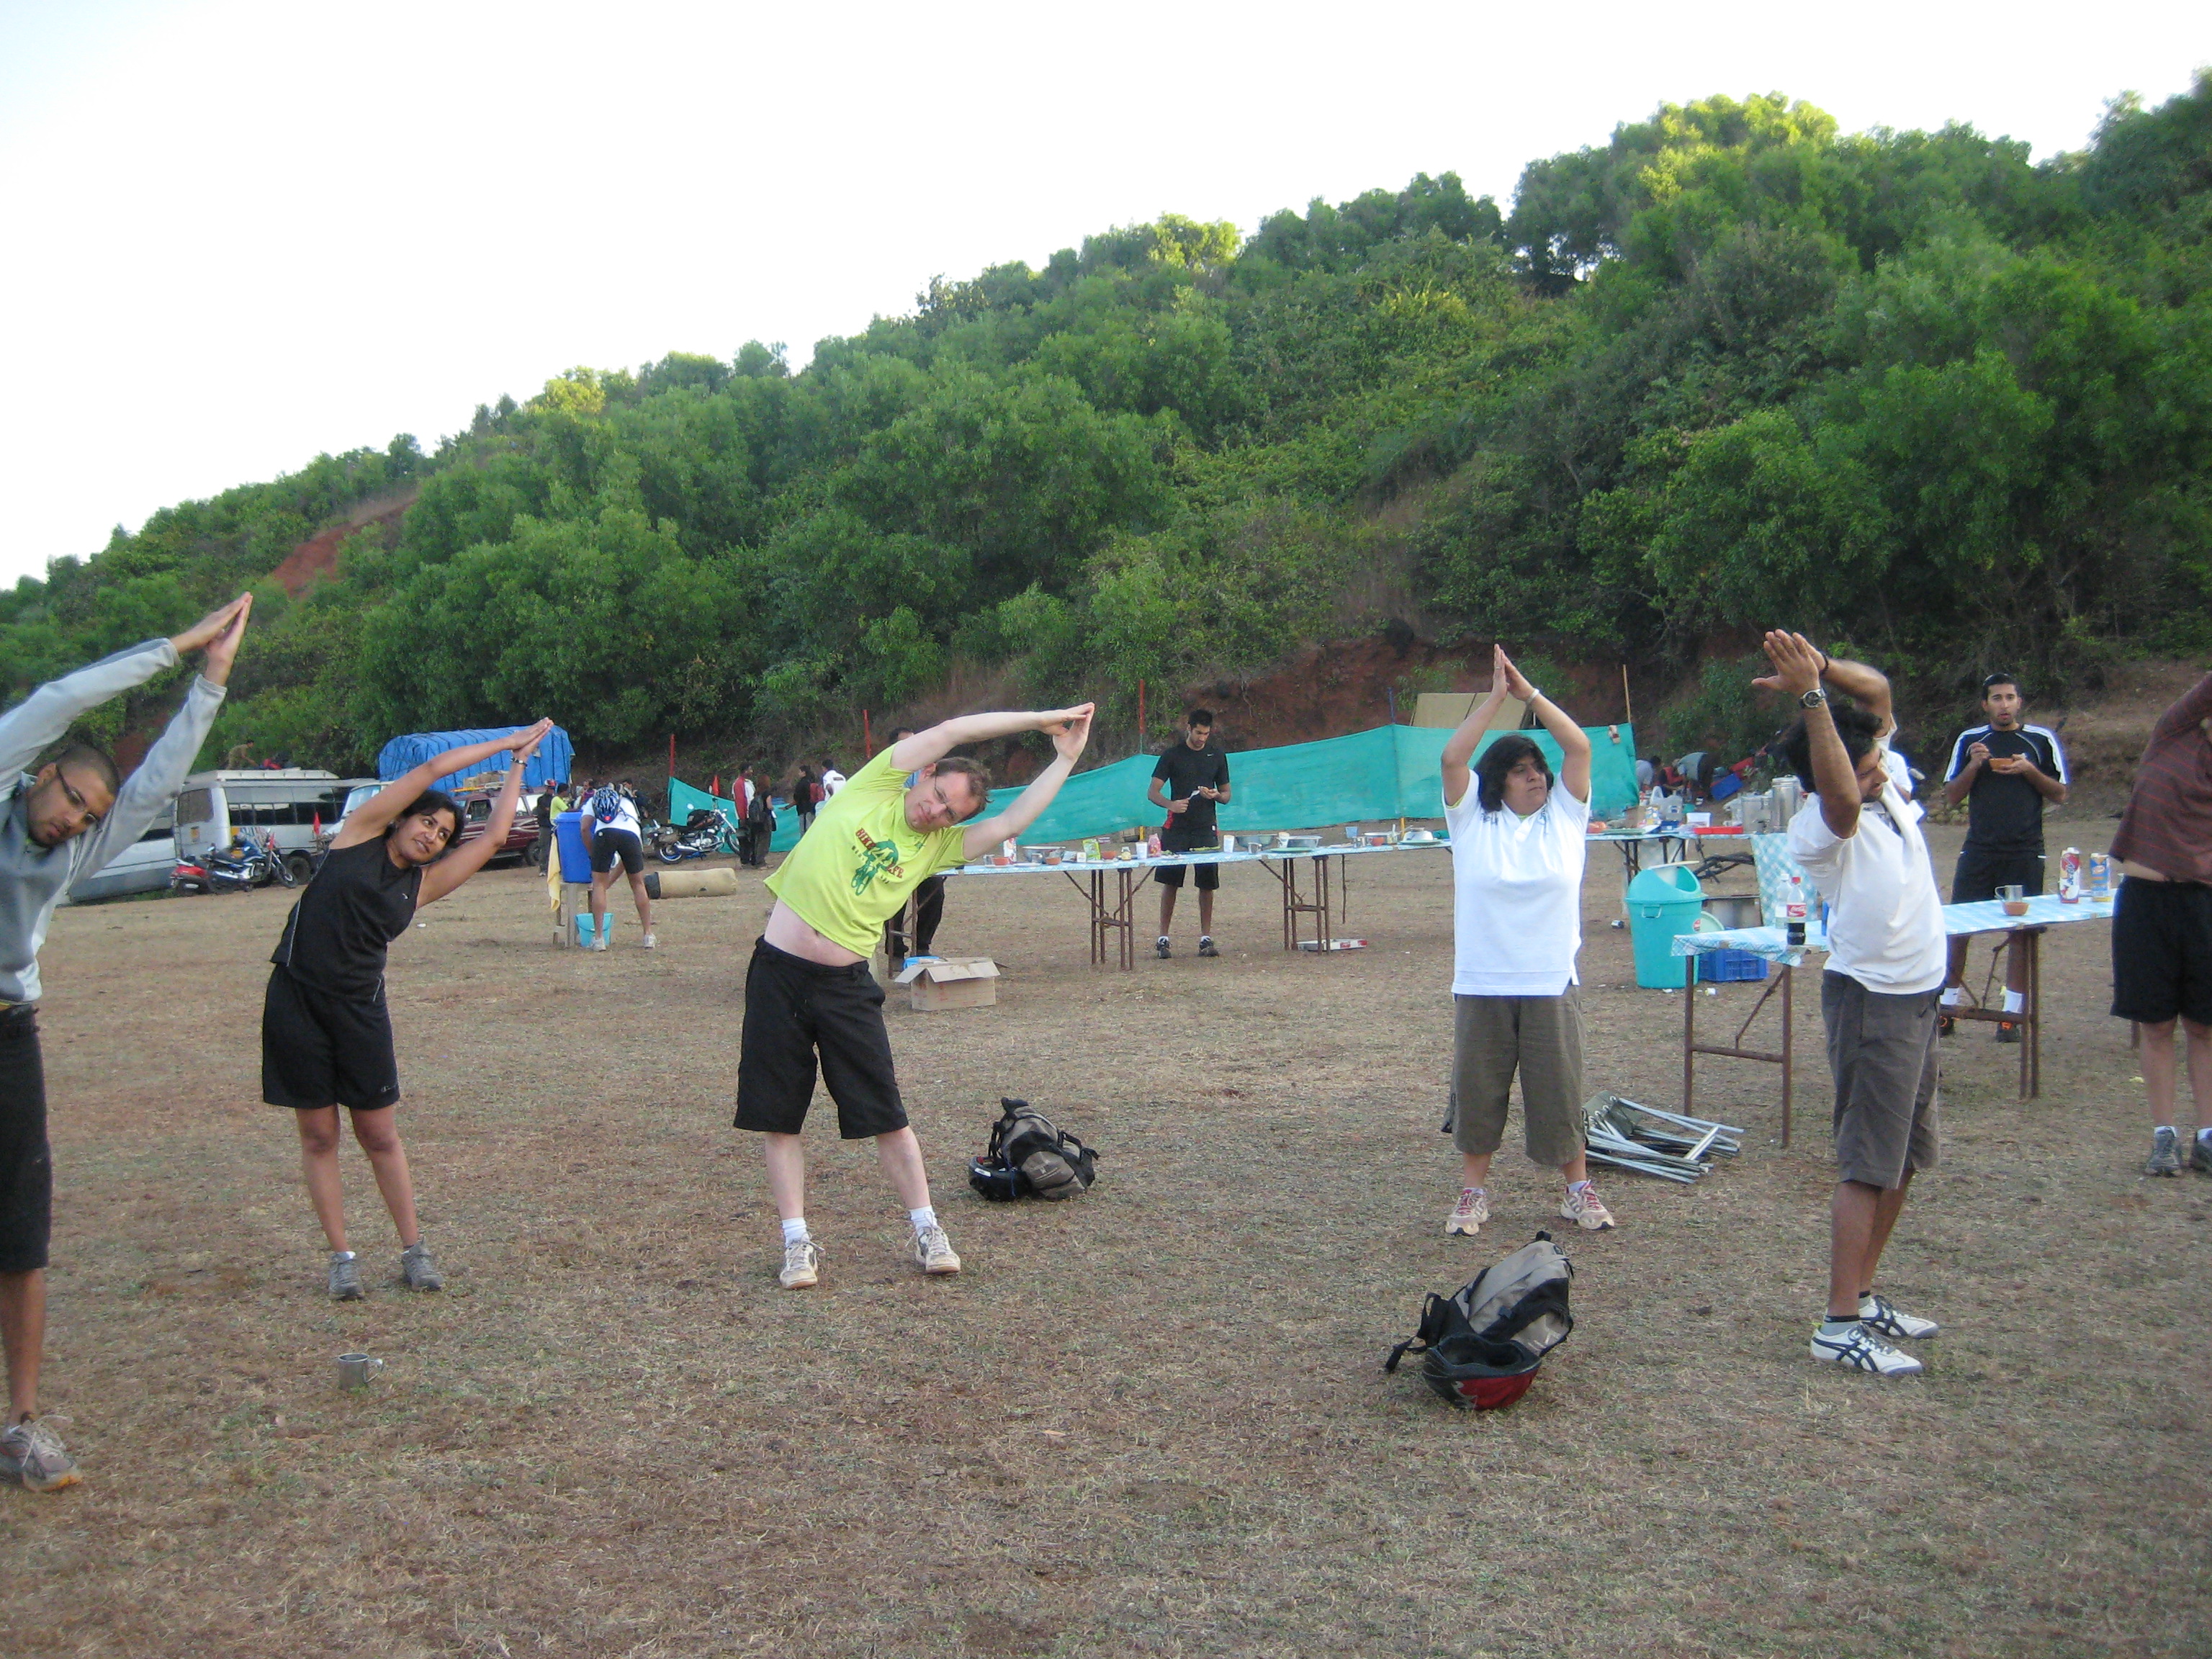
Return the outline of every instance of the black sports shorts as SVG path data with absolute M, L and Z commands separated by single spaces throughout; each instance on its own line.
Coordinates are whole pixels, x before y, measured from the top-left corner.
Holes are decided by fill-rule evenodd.
M 282 965 L 274 965 L 265 994 L 263 1024 L 263 1097 L 265 1103 L 304 1111 L 338 1104 L 357 1111 L 393 1106 L 401 1094 L 387 1006 L 382 1002 L 363 1003 L 332 996 L 295 979 Z
M 2040 852 L 2008 852 L 1987 850 L 1969 843 L 1961 848 L 1954 871 L 1951 903 L 1984 902 L 1996 899 L 2000 885 L 2020 884 L 2028 896 L 2042 896 L 2045 888 L 2045 858 Z
M 2112 1016 L 2143 1024 L 2161 1024 L 2179 1016 L 2200 1025 L 2212 1026 L 2212 885 L 2145 880 L 2130 876 L 2120 883 L 2111 932 L 2114 986 Z
M 48 1140 L 41 1052 L 38 1038 L 34 1004 L 0 1011 L 0 1273 L 27 1273 L 46 1267 L 51 1230 L 52 1164 Z
M 1183 884 L 1187 869 L 1194 877 L 1195 890 L 1204 891 L 1218 890 L 1220 882 L 1220 865 L 1212 863 L 1187 866 L 1179 865 L 1158 867 L 1152 874 L 1158 886 L 1179 890 Z M 1218 835 L 1210 832 L 1200 834 L 1169 830 L 1162 834 L 1163 852 L 1170 854 L 1218 850 Z
M 641 841 L 638 836 L 627 830 L 603 826 L 595 831 L 591 848 L 591 864 L 594 872 L 604 873 L 611 872 L 618 858 L 626 874 L 635 875 L 643 868 L 643 858 Z
M 882 1011 L 885 995 L 865 961 L 838 968 L 816 963 L 781 951 L 763 939 L 757 941 L 747 971 L 735 1125 L 738 1128 L 774 1133 L 799 1133 L 815 1089 L 818 1054 L 820 1077 L 837 1107 L 841 1138 L 855 1140 L 905 1128 L 908 1121 L 900 1097 Z

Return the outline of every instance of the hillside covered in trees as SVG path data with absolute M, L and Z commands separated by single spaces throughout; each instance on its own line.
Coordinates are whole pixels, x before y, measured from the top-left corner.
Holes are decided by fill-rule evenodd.
M 1174 216 L 1104 233 L 1050 259 L 932 283 L 911 313 L 823 343 L 798 374 L 774 347 L 562 375 L 520 407 L 503 398 L 428 456 L 410 436 L 155 514 L 140 531 L 0 595 L 0 664 L 10 700 L 55 672 L 182 623 L 246 585 L 264 599 L 213 748 L 246 740 L 349 770 L 394 732 L 556 714 L 586 744 L 625 747 L 671 732 L 793 744 L 858 705 L 891 710 L 939 685 L 954 661 L 997 665 L 1044 697 L 1261 671 L 1301 644 L 1409 619 L 1431 637 L 1537 641 L 1562 658 L 1605 653 L 1678 673 L 1774 621 L 1837 640 L 1947 691 L 1998 659 L 2053 684 L 2087 684 L 2118 657 L 2212 650 L 2212 76 L 2159 109 L 2116 103 L 2089 149 L 2045 163 L 1968 129 L 1844 136 L 1824 112 L 1776 95 L 1665 107 L 1598 146 L 1531 163 L 1508 210 L 1445 175 L 1267 218 L 1254 236 Z M 298 544 L 400 491 L 419 495 L 347 538 L 332 573 L 288 602 L 269 576 Z

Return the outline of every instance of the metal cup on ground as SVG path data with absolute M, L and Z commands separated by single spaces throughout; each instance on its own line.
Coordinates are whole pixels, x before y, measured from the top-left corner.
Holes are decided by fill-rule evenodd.
M 351 1391 L 367 1388 L 386 1363 L 364 1352 L 349 1352 L 337 1357 L 340 1388 Z

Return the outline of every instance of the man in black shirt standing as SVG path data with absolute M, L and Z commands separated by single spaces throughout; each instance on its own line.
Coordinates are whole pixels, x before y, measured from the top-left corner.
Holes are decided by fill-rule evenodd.
M 1184 738 L 1159 757 L 1148 792 L 1148 799 L 1170 815 L 1161 836 L 1163 850 L 1171 854 L 1212 848 L 1219 843 L 1215 815 L 1216 804 L 1229 801 L 1231 792 L 1227 756 L 1209 747 L 1213 722 L 1212 711 L 1201 708 L 1188 713 Z M 1174 865 L 1157 870 L 1155 878 L 1161 896 L 1159 934 L 1156 943 L 1156 957 L 1170 958 L 1170 924 L 1186 867 Z M 1211 931 L 1214 893 L 1220 884 L 1218 864 L 1194 866 L 1201 932 L 1197 954 L 1208 957 L 1218 956 Z
M 1961 732 L 1956 738 L 1946 774 L 1945 795 L 1949 805 L 1968 801 L 1969 830 L 1955 869 L 1951 903 L 1994 900 L 2001 885 L 2019 884 L 2031 897 L 2044 892 L 2045 868 L 2042 818 L 2045 803 L 2063 804 L 2069 783 L 2062 748 L 2055 732 L 2021 722 L 2023 700 L 2014 676 L 1996 672 L 1984 681 L 1982 704 L 1985 722 Z M 2021 1035 L 2014 1018 L 2024 1010 L 2026 957 L 2016 939 L 2007 945 L 2007 988 L 1998 1042 L 2018 1042 Z M 1961 935 L 1948 941 L 1948 976 L 1942 1000 L 1946 1010 L 1964 1004 L 1963 971 L 1969 940 Z M 1938 1028 L 1948 1036 L 1955 1024 L 1946 1012 Z

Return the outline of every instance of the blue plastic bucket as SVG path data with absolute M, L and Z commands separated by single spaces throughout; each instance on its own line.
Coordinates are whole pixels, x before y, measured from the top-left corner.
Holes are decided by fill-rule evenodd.
M 1673 956 L 1672 945 L 1676 936 L 1694 932 L 1703 910 L 1704 890 L 1687 865 L 1668 864 L 1644 871 L 1628 884 L 1626 900 L 1634 952 L 1637 985 L 1644 988 L 1683 988 L 1690 985 L 1694 959 Z

